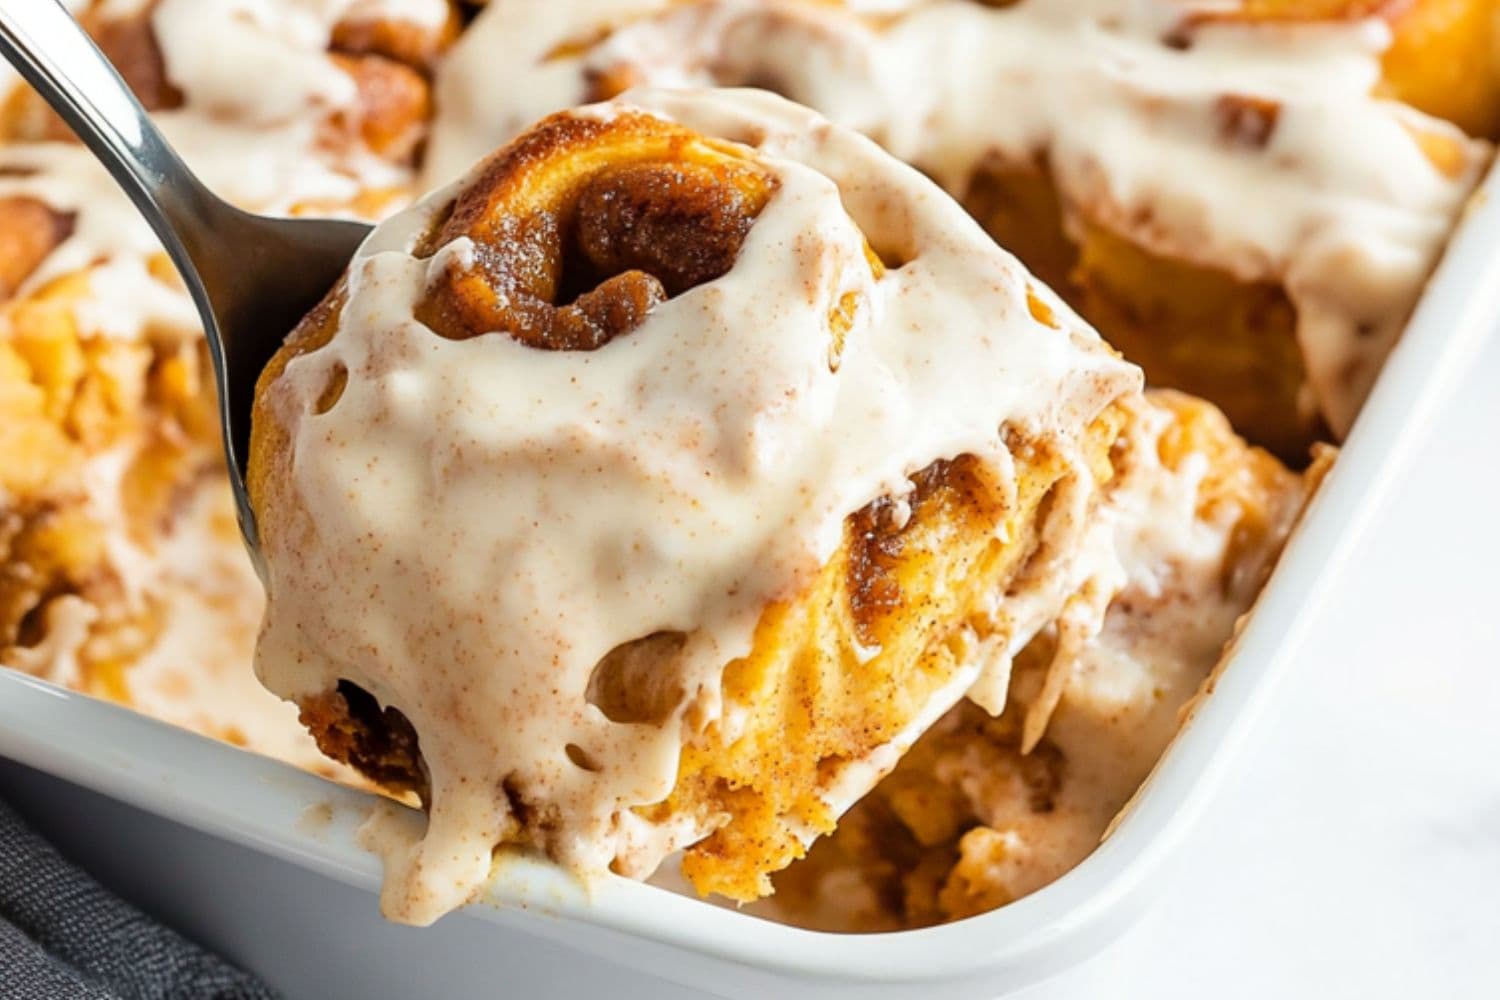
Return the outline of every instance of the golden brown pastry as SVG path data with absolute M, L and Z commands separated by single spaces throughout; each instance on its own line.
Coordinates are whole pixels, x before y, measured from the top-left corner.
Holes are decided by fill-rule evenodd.
M 876 789 L 843 817 L 837 831 L 776 879 L 775 916 L 830 930 L 895 930 L 957 920 L 1004 905 L 1059 878 L 1091 853 L 1149 772 L 1208 684 L 1240 617 L 1251 607 L 1302 507 L 1332 456 L 1325 452 L 1308 472 L 1296 475 L 1260 449 L 1247 447 L 1214 407 L 1185 395 L 1157 391 L 1132 410 L 1114 459 L 1116 473 L 1101 504 L 1100 570 L 1017 658 L 1004 711 L 996 718 L 968 701 L 957 706 L 924 735 Z
M 256 663 L 269 688 L 298 701 L 323 747 L 393 787 L 419 793 L 430 815 L 419 841 L 376 824 L 387 866 L 386 913 L 424 923 L 479 891 L 497 844 L 539 848 L 577 871 L 646 875 L 676 847 L 697 890 L 750 900 L 892 762 L 907 742 L 967 689 L 991 693 L 1005 662 L 1065 597 L 1094 496 L 1111 474 L 1110 450 L 1138 377 L 934 186 L 863 139 L 765 93 L 659 93 L 549 117 L 446 189 L 377 229 L 328 298 L 291 336 L 258 385 L 249 479 L 268 564 L 269 613 Z

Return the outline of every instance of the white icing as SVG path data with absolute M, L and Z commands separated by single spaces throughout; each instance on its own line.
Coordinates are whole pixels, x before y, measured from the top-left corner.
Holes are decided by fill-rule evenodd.
M 844 517 L 881 495 L 905 493 L 910 475 L 938 459 L 969 453 L 986 462 L 1003 496 L 1014 489 L 1006 426 L 1074 453 L 1082 429 L 1109 402 L 1139 385 L 1139 371 L 1116 358 L 1051 294 L 1035 290 L 1065 325 L 1054 329 L 1031 315 L 1025 271 L 934 185 L 857 135 L 763 92 L 714 93 L 647 92 L 575 114 L 604 116 L 637 107 L 746 146 L 779 182 L 729 272 L 655 307 L 638 328 L 589 353 L 537 351 L 501 334 L 458 341 L 438 337 L 412 315 L 431 268 L 410 249 L 457 192 L 453 185 L 380 227 L 353 260 L 340 327 L 328 345 L 292 361 L 268 393 L 291 438 L 295 503 L 317 517 L 312 537 L 284 549 L 267 532 L 270 604 L 256 663 L 266 685 L 289 698 L 312 696 L 347 678 L 405 713 L 418 733 L 433 792 L 426 838 L 388 853 L 384 910 L 394 918 L 424 923 L 466 900 L 484 882 L 494 844 L 516 833 L 500 784 L 506 780 L 548 818 L 549 850 L 576 870 L 597 873 L 618 858 L 629 871 L 648 871 L 674 846 L 673 835 L 643 837 L 628 809 L 662 800 L 672 788 L 686 715 L 717 716 L 719 671 L 747 650 L 766 604 L 793 595 L 840 545 Z M 585 699 L 592 668 L 615 646 L 665 629 L 688 635 L 675 667 L 689 698 L 663 726 L 614 724 Z M 1050 618 L 1042 572 L 1013 604 L 996 597 L 994 616 L 1017 646 Z M 1093 481 L 1079 472 L 1059 495 L 1048 541 L 1061 561 L 1080 532 Z M 859 301 L 838 369 L 828 364 L 829 313 L 845 292 Z M 312 409 L 336 365 L 349 372 L 347 387 L 327 414 Z M 876 280 L 864 258 L 865 238 L 906 262 Z M 584 771 L 564 752 L 578 745 L 601 767 Z
M 233 119 L 240 126 L 270 125 L 306 116 L 310 110 L 353 105 L 356 95 L 353 80 L 324 56 L 332 30 L 351 0 L 170 0 L 162 0 L 152 15 L 152 28 L 171 80 L 187 92 L 194 114 Z
M 119 524 L 109 534 L 115 566 L 123 568 L 135 593 L 133 604 L 149 603 L 153 613 L 160 616 L 159 631 L 141 655 L 130 663 L 124 678 L 128 703 L 136 709 L 161 720 L 226 740 L 308 770 L 358 785 L 365 784 L 354 772 L 325 758 L 298 719 L 298 709 L 262 687 L 249 667 L 263 604 L 260 583 L 240 543 L 227 483 L 216 476 L 199 481 L 178 517 L 146 549 L 129 542 L 127 526 Z M 119 508 L 118 494 L 99 500 Z
M 352 0 L 164 0 L 150 14 L 168 78 L 184 95 L 183 107 L 155 112 L 152 117 L 184 160 L 213 191 L 237 205 L 267 214 L 287 214 L 305 203 L 342 204 L 367 191 L 401 187 L 409 182 L 409 170 L 377 158 L 350 137 L 333 135 L 329 123 L 335 116 L 353 111 L 357 97 L 352 80 L 327 57 L 331 32 Z M 160 248 L 151 230 L 92 155 L 72 142 L 11 143 L 0 149 L 0 195 L 30 195 L 58 210 L 77 213 L 73 236 L 50 255 L 26 286 L 31 289 L 60 274 L 119 257 L 144 257 Z M 105 302 L 109 310 L 140 310 L 141 303 L 160 302 L 157 285 L 142 273 L 132 294 L 117 286 Z M 428 5 L 420 0 L 387 0 L 386 6 L 420 13 Z M 140 4 L 107 7 L 109 16 L 126 16 Z M 116 319 L 113 327 L 134 327 L 138 323 Z
M 48 603 L 44 611 L 43 636 L 34 646 L 13 648 L 7 652 L 8 660 L 4 666 L 37 676 L 61 686 L 76 687 L 82 679 L 80 652 L 98 615 L 97 608 L 76 595 L 66 594 Z
M 1298 335 L 1315 404 L 1338 434 L 1346 431 L 1402 326 L 1490 149 L 1449 125 L 1372 95 L 1390 32 L 1379 20 L 1246 26 L 1227 23 L 1197 28 L 1186 50 L 1165 41 L 1189 12 L 1223 12 L 1226 5 L 1162 0 L 1024 0 L 1000 10 L 961 0 L 905 4 L 897 15 L 865 18 L 839 6 L 782 0 L 495 0 L 470 27 L 438 76 L 438 114 L 425 171 L 429 183 L 445 181 L 539 116 L 587 99 L 589 75 L 627 69 L 636 82 L 652 86 L 768 85 L 840 123 L 866 132 L 961 195 L 975 170 L 991 158 L 1024 165 L 1045 157 L 1071 217 L 1083 216 L 1126 235 L 1152 251 L 1221 268 L 1242 280 L 1282 284 L 1298 310 Z M 1269 100 L 1279 108 L 1263 149 L 1254 141 L 1254 121 L 1237 130 L 1221 101 L 1238 96 Z M 1458 176 L 1448 177 L 1424 156 L 1413 131 L 1453 143 L 1461 158 Z
M 451 13 L 449 0 L 353 0 L 342 14 L 341 21 L 345 23 L 380 21 L 390 21 L 416 25 L 426 29 L 437 29 L 443 27 Z
M 955 761 L 942 778 L 962 788 L 982 824 L 1011 839 L 997 870 L 989 873 L 1011 898 L 1022 896 L 1060 877 L 1090 853 L 1154 765 L 1178 729 L 1183 711 L 1218 662 L 1240 619 L 1253 605 L 1269 561 L 1273 560 L 1302 507 L 1310 480 L 1287 480 L 1281 493 L 1268 494 L 1266 540 L 1253 550 L 1235 551 L 1238 505 L 1205 503 L 1202 484 L 1210 470 L 1207 455 L 1192 455 L 1172 468 L 1161 462 L 1157 444 L 1174 419 L 1167 408 L 1139 407 L 1126 435 L 1117 480 L 1112 482 L 1090 525 L 1093 571 L 1088 581 L 1098 592 L 1089 613 L 1076 620 L 1077 642 L 1060 650 L 1046 674 L 1063 679 L 1058 701 L 1040 711 L 1047 741 L 1063 755 L 1062 782 L 1050 811 L 1032 810 L 1019 782 Z M 1029 729 L 1041 694 L 1032 693 L 1026 718 Z M 1251 475 L 1250 471 L 1219 468 L 1219 475 Z

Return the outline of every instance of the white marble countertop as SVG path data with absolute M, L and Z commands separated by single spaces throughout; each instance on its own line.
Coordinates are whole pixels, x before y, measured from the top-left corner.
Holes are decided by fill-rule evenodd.
M 1302 650 L 1294 676 L 1284 682 L 1179 861 L 1157 909 L 1090 966 L 1027 993 L 1027 998 L 1119 997 L 1184 998 L 1500 998 L 1500 501 L 1500 340 L 1496 336 L 1442 414 L 1411 478 L 1394 489 Z

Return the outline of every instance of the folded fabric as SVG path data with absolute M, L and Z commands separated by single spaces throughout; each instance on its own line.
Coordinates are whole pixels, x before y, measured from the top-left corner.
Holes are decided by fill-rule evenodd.
M 0 802 L 0 1000 L 262 1000 L 277 996 L 262 983 L 120 900 L 67 860 L 23 822 L 4 802 Z

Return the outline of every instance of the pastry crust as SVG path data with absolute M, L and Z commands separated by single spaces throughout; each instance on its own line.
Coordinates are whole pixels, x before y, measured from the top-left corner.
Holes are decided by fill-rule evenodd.
M 663 630 L 621 645 L 595 666 L 589 699 L 609 720 L 626 725 L 681 724 L 684 734 L 672 789 L 660 802 L 633 807 L 636 815 L 656 830 L 686 824 L 701 831 L 686 847 L 682 870 L 699 891 L 747 901 L 770 891 L 769 875 L 802 855 L 809 840 L 833 829 L 838 809 L 829 801 L 830 787 L 848 765 L 868 759 L 910 730 L 966 670 L 1011 628 L 1000 596 L 1061 572 L 1057 524 L 1078 515 L 1061 493 L 1095 490 L 1111 476 L 1110 454 L 1123 418 L 1113 406 L 1091 421 L 1075 444 L 1018 423 L 1004 434 L 1015 479 L 1002 483 L 988 462 L 966 454 L 933 461 L 911 474 L 912 492 L 874 501 L 845 515 L 841 544 L 795 591 L 762 607 L 747 654 L 720 664 L 716 707 L 697 706 L 673 673 L 686 637 Z M 638 329 L 652 309 L 734 269 L 746 235 L 779 187 L 776 175 L 749 149 L 625 107 L 548 118 L 477 168 L 414 246 L 430 276 L 413 304 L 414 317 L 445 339 L 510 338 L 536 351 L 563 352 L 578 366 L 617 339 L 652 335 Z M 338 342 L 352 295 L 347 279 L 293 332 L 260 378 L 254 412 L 248 482 L 272 576 L 273 618 L 278 563 L 323 545 L 319 526 L 338 513 L 310 509 L 298 491 L 294 392 L 291 366 Z M 357 684 L 357 671 L 329 688 L 299 694 L 304 719 L 325 750 L 396 790 L 413 790 L 430 806 L 439 795 L 421 748 L 430 737 L 398 700 L 380 704 Z M 501 789 L 517 822 L 503 840 L 555 852 L 561 821 L 547 796 L 515 782 Z M 862 300 L 849 294 L 832 300 L 823 329 L 833 367 Z M 1016 307 L 1060 337 L 1070 323 L 1033 287 Z M 315 391 L 312 414 L 336 411 L 351 374 L 341 363 Z M 640 878 L 656 866 L 619 855 L 614 870 Z M 887 266 L 865 243 L 866 280 L 879 280 Z M 568 757 L 586 772 L 600 765 L 572 744 Z M 768 335 L 749 327 L 719 334 L 743 338 Z

